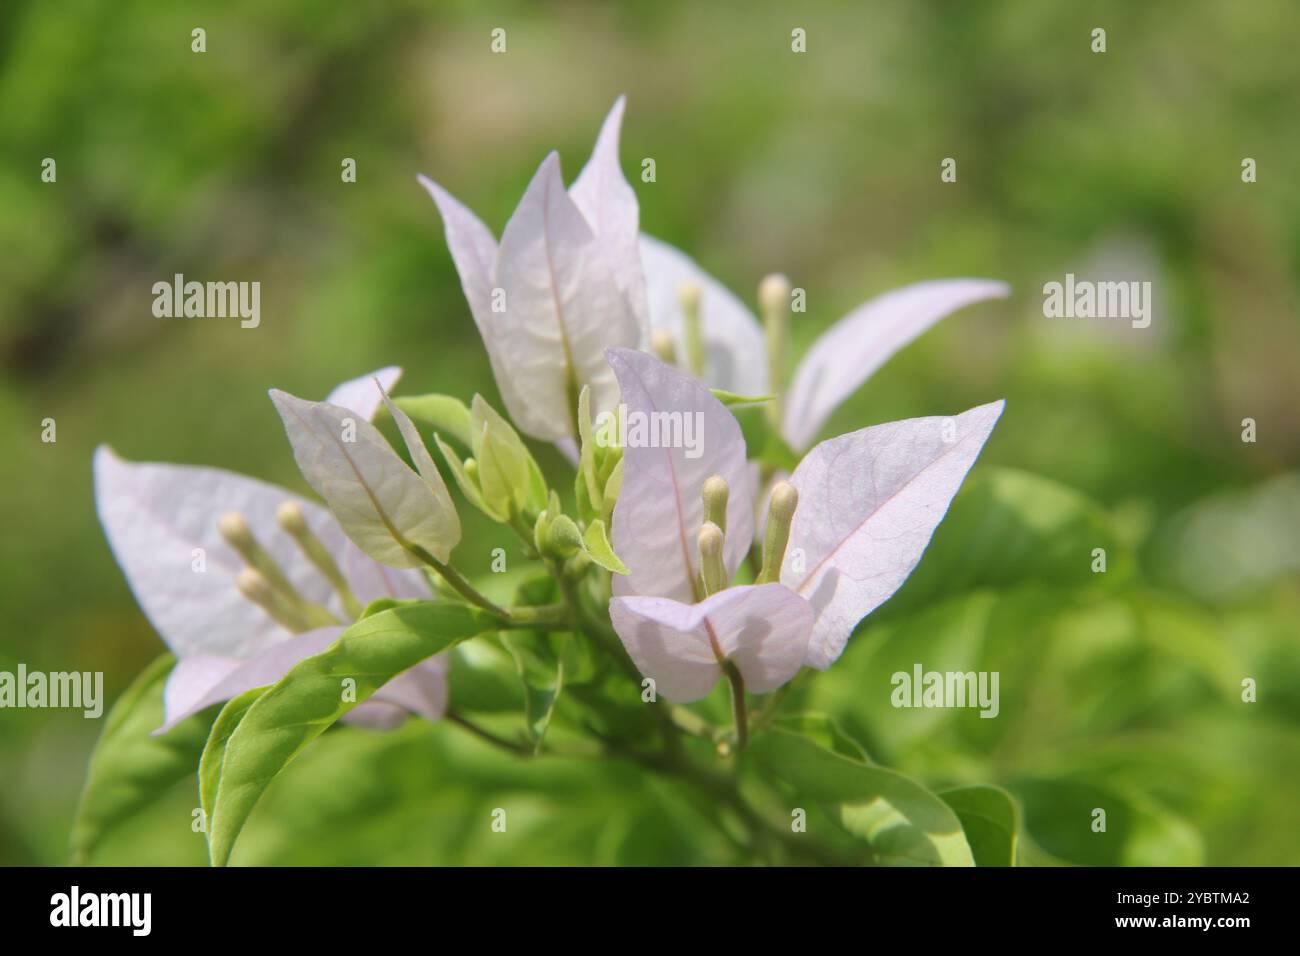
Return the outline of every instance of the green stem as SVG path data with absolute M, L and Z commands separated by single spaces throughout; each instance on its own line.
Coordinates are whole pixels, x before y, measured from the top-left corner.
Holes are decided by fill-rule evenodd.
M 534 756 L 532 748 L 505 739 L 496 735 L 449 708 L 444 715 L 445 719 L 452 723 L 465 729 L 475 736 L 496 747 L 507 751 L 517 756 L 528 757 Z
M 451 566 L 440 561 L 421 546 L 407 543 L 407 550 L 429 566 L 470 603 L 503 619 L 510 619 L 510 612 L 491 601 L 478 591 Z
M 562 603 L 532 606 L 514 606 L 504 609 L 507 616 L 505 628 L 536 629 L 568 628 L 573 626 L 572 617 L 567 606 Z
M 748 723 L 744 683 L 743 677 L 734 661 L 724 658 L 721 663 L 723 671 L 730 683 L 732 692 L 732 707 L 736 738 L 736 747 L 738 751 L 743 750 L 747 744 L 748 736 Z

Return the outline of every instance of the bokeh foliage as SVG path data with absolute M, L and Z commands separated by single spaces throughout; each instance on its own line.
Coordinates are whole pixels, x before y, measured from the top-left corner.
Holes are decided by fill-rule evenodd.
M 992 781 L 1017 796 L 1032 841 L 1023 858 L 1110 862 L 1298 863 L 1293 794 L 1300 788 L 1300 521 L 1299 286 L 1300 130 L 1294 122 L 1300 9 L 1287 0 L 1065 4 L 906 2 L 783 4 L 405 3 L 16 1 L 0 8 L 0 420 L 3 424 L 0 669 L 102 670 L 111 702 L 162 650 L 114 564 L 94 519 L 89 456 L 100 441 L 133 459 L 215 464 L 302 489 L 266 387 L 320 398 L 336 381 L 394 361 L 407 367 L 403 391 L 496 395 L 432 206 L 413 176 L 434 176 L 499 231 L 544 152 L 557 147 L 574 176 L 613 97 L 628 93 L 624 169 L 654 157 L 658 182 L 636 183 L 646 230 L 681 247 L 746 298 L 764 272 L 782 270 L 808 291 L 809 312 L 794 329 L 797 348 L 866 296 L 918 279 L 967 274 L 1009 280 L 1013 298 L 956 315 L 901 354 L 834 418 L 831 432 L 1008 398 L 1007 413 L 914 581 L 865 625 L 835 668 L 797 691 L 834 716 L 880 761 L 939 786 Z M 415 724 L 387 737 L 347 729 L 325 735 L 270 790 L 241 843 L 241 862 L 725 862 L 728 847 L 671 785 L 616 762 L 510 762 L 446 727 Z M 65 862 L 72 814 L 98 724 L 63 711 L 0 713 L 0 862 Z M 1092 267 L 1156 280 L 1156 319 L 1150 329 L 1041 317 L 1041 283 Z M 888 674 L 919 659 L 931 668 L 1000 670 L 1002 715 L 891 709 Z M 102 862 L 203 862 L 203 838 L 189 830 L 196 785 L 184 779 L 100 851 Z M 262 281 L 262 325 L 154 319 L 150 286 L 179 272 L 190 278 Z M 501 532 L 467 512 L 459 563 L 482 569 Z M 1079 828 L 1079 814 L 1098 804 L 1118 807 L 1106 842 Z M 505 799 L 517 810 L 508 839 L 479 824 Z M 791 26 L 808 30 L 809 53 L 789 53 Z M 939 183 L 939 159 L 958 159 L 958 183 Z M 490 54 L 488 33 L 506 27 L 509 53 Z M 1091 550 L 1108 547 L 1107 575 L 1090 573 Z M 1242 704 L 1238 682 L 1258 679 L 1259 703 Z M 1088 50 L 1093 26 L 1108 29 L 1108 53 Z M 339 182 L 342 157 L 357 159 L 358 183 Z M 58 184 L 38 180 L 45 156 L 58 159 Z M 1259 183 L 1239 181 L 1244 156 L 1258 160 Z M 208 30 L 208 53 L 189 52 L 193 27 Z M 42 418 L 58 420 L 58 443 L 40 443 Z M 1258 443 L 1239 441 L 1244 416 L 1258 420 Z

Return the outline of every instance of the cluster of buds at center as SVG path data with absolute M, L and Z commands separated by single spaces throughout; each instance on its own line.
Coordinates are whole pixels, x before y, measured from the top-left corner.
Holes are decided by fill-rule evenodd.
M 726 538 L 726 514 L 729 497 L 729 485 L 720 475 L 714 475 L 705 481 L 702 492 L 704 519 L 697 537 L 697 545 L 699 556 L 698 594 L 700 598 L 710 597 L 725 589 L 730 584 L 723 557 Z M 774 485 L 771 493 L 760 569 L 754 582 L 760 584 L 779 581 L 798 497 L 797 490 L 789 482 L 781 481 Z
M 305 598 L 294 586 L 274 558 L 259 542 L 241 513 L 232 511 L 222 515 L 218 522 L 220 536 L 244 559 L 245 566 L 236 577 L 236 587 L 242 596 L 259 607 L 278 624 L 293 633 L 303 633 L 316 628 L 336 625 L 341 623 L 329 609 Z M 361 615 L 362 608 L 332 554 L 308 527 L 302 508 L 293 500 L 286 500 L 276 512 L 276 520 L 281 529 L 290 535 L 302 553 L 329 583 L 339 597 L 348 616 L 354 620 Z

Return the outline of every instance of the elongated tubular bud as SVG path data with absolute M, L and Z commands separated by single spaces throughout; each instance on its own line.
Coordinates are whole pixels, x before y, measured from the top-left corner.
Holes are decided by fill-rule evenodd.
M 723 559 L 724 533 L 715 523 L 705 521 L 697 537 L 701 566 L 701 575 L 705 597 L 710 596 L 724 589 L 728 583 Z
M 794 486 L 782 480 L 774 486 L 770 497 L 768 520 L 764 536 L 763 561 L 756 583 L 769 583 L 779 581 L 786 548 L 788 543 L 792 519 L 798 502 L 798 493 Z
M 302 509 L 296 502 L 286 501 L 279 506 L 276 513 L 277 523 L 293 538 L 300 549 L 338 594 L 348 615 L 354 620 L 360 617 L 362 610 L 360 603 L 330 552 L 308 527 Z
M 277 623 L 291 632 L 300 633 L 310 630 L 312 626 L 299 607 L 286 599 L 267 579 L 261 572 L 250 566 L 241 570 L 236 578 L 236 586 L 243 597 L 261 608 Z
M 256 539 L 242 515 L 236 512 L 229 512 L 221 516 L 218 522 L 218 531 L 226 542 L 235 549 L 249 566 L 259 571 L 269 585 L 291 602 L 299 603 L 302 599 L 273 558 Z
M 704 510 L 704 521 L 712 523 L 725 533 L 726 529 L 726 516 L 729 493 L 729 488 L 725 479 L 718 475 L 713 475 L 704 482 L 702 489 L 702 494 Z
M 783 396 L 787 386 L 788 368 L 790 300 L 791 286 L 785 275 L 773 274 L 764 278 L 760 284 L 758 294 L 760 312 L 763 320 L 768 357 L 769 381 L 769 392 L 776 397 L 766 405 L 769 417 L 774 425 L 779 428 L 783 411 Z
M 685 351 L 689 370 L 696 377 L 703 377 L 705 370 L 705 353 L 701 309 L 702 288 L 696 283 L 687 280 L 678 287 L 678 297 L 683 313 L 684 323 L 683 327 Z

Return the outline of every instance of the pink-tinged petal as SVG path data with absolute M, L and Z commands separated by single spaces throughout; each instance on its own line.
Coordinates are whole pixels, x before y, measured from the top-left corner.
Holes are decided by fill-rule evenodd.
M 823 670 L 838 658 L 856 624 L 896 591 L 916 566 L 956 492 L 996 424 L 1005 403 L 998 401 L 968 410 L 954 418 L 918 418 L 870 427 L 820 443 L 802 460 L 790 480 L 800 493 L 780 580 L 811 602 L 816 618 L 806 664 Z
M 797 367 L 786 399 L 783 433 L 790 446 L 801 451 L 809 445 L 835 409 L 892 356 L 950 313 L 976 302 L 1008 296 L 1010 288 L 1003 282 L 978 279 L 951 279 L 916 283 L 884 294 L 861 305 L 830 328 L 814 343 Z
M 803 664 L 814 617 L 808 602 L 783 585 L 773 583 L 729 588 L 693 605 L 656 597 L 629 596 L 611 599 L 610 618 L 623 644 L 642 674 L 654 680 L 657 692 L 672 701 L 687 702 L 705 697 L 723 674 L 713 647 L 736 664 L 750 693 L 768 693 L 790 680 Z
M 688 256 L 664 242 L 642 233 L 640 252 L 645 274 L 651 330 L 667 332 L 672 336 L 679 360 L 683 361 L 687 353 L 679 291 L 684 282 L 695 283 L 701 290 L 700 315 L 705 351 L 705 381 L 708 385 L 743 395 L 762 395 L 768 392 L 767 356 L 763 331 L 758 321 L 742 301 L 704 271 Z
M 297 463 L 307 481 L 327 503 L 348 537 L 375 560 L 399 568 L 419 567 L 422 562 L 402 545 L 397 536 L 428 551 L 441 561 L 446 561 L 460 537 L 460 524 L 438 472 L 418 474 L 407 466 L 373 425 L 345 409 L 325 403 L 306 401 L 279 390 L 271 390 L 271 397 L 282 418 Z
M 343 631 L 343 627 L 328 627 L 297 635 L 244 661 L 225 662 L 224 674 L 208 660 L 192 658 L 181 659 L 169 677 L 164 691 L 165 713 L 164 724 L 152 733 L 161 735 L 186 718 L 218 703 L 229 700 L 251 689 L 270 685 L 280 680 L 288 670 L 301 661 L 322 652 L 338 639 Z M 202 687 L 204 677 L 217 677 Z
M 436 183 L 422 175 L 417 179 L 434 201 L 443 220 L 447 243 L 461 280 L 463 290 L 475 321 L 482 332 L 490 314 L 493 267 L 497 251 L 496 242 L 490 230 L 467 208 Z
M 297 590 L 308 601 L 326 606 L 342 620 L 345 614 L 337 595 L 288 535 L 279 530 L 275 515 L 280 505 L 289 500 L 301 506 L 309 526 L 330 552 L 341 554 L 345 538 L 330 513 L 284 489 L 223 470 L 200 467 L 123 461 L 106 446 L 99 446 L 94 457 L 95 495 L 99 516 L 111 548 L 146 616 L 172 651 L 181 658 L 199 655 L 244 659 L 292 636 L 236 590 L 235 579 L 245 563 L 218 533 L 218 521 L 226 512 L 239 512 Z
M 412 600 L 427 600 L 433 596 L 427 577 L 421 569 L 401 569 L 389 567 L 379 563 L 360 550 L 353 542 L 345 539 L 341 568 L 359 602 L 363 607 L 376 600 L 385 599 Z
M 619 138 L 625 107 L 625 97 L 619 97 L 604 121 L 591 157 L 569 190 L 569 194 L 591 227 L 608 259 L 608 266 L 624 298 L 644 329 L 647 323 L 646 288 L 638 249 L 639 208 L 635 193 L 623 174 L 619 161 Z
M 435 201 L 444 222 L 446 239 L 474 320 L 484 344 L 494 376 L 502 389 L 510 378 L 511 370 L 502 354 L 501 340 L 494 330 L 500 317 L 492 312 L 492 298 L 495 285 L 495 264 L 497 253 L 497 243 L 491 231 L 467 208 L 436 183 L 421 175 L 417 179 Z
M 182 720 L 209 705 L 203 702 L 208 692 L 244 664 L 240 660 L 206 655 L 196 655 L 178 660 L 166 680 L 163 693 L 164 723 L 154 733 L 163 733 Z
M 408 712 L 399 706 L 371 698 L 354 708 L 341 718 L 342 722 L 370 730 L 381 731 L 393 730 L 401 726 L 408 716 Z
M 734 417 L 700 382 L 646 354 L 626 349 L 611 349 L 608 357 L 622 391 L 629 446 L 624 449 L 622 486 L 613 515 L 613 548 L 631 571 L 627 576 L 614 576 L 616 594 L 650 595 L 691 603 L 697 599 L 695 580 L 698 564 L 697 536 L 703 522 L 702 484 L 712 475 L 720 475 L 730 485 L 724 561 L 728 574 L 733 574 L 753 541 L 752 489 L 743 436 Z M 636 443 L 634 422 L 676 422 L 675 429 L 654 429 L 690 441 L 678 440 L 675 447 L 655 447 Z
M 437 721 L 445 714 L 448 697 L 447 679 L 449 666 L 449 657 L 444 653 L 428 659 L 395 677 L 383 686 L 372 696 L 371 700 L 398 706 L 431 721 Z
M 345 382 L 331 391 L 323 401 L 349 410 L 369 421 L 373 420 L 382 400 L 383 394 L 391 390 L 401 377 L 402 369 L 396 366 L 390 366 Z M 383 392 L 376 388 L 376 380 L 381 385 Z
M 610 409 L 617 398 L 617 385 L 604 357 L 604 348 L 613 345 L 637 346 L 641 337 L 641 326 L 610 272 L 605 251 L 582 214 L 563 188 L 558 157 L 552 152 L 542 164 L 505 229 L 496 260 L 496 279 L 504 297 L 504 311 L 493 315 L 489 333 L 500 359 L 497 382 L 511 417 L 520 430 L 543 441 L 574 437 L 575 389 L 589 384 L 596 409 Z
M 246 662 L 215 658 L 190 658 L 179 661 L 168 679 L 164 692 L 165 722 L 153 734 L 163 734 L 188 717 L 216 704 L 229 700 L 251 689 L 275 684 L 295 665 L 326 650 L 344 633 L 341 626 L 307 632 L 266 650 Z M 384 729 L 401 723 L 392 712 L 393 708 L 417 714 L 433 721 L 440 719 L 446 710 L 448 661 L 445 654 L 423 661 L 384 684 L 358 711 L 374 701 L 378 706 L 366 709 L 355 722 L 368 727 Z

